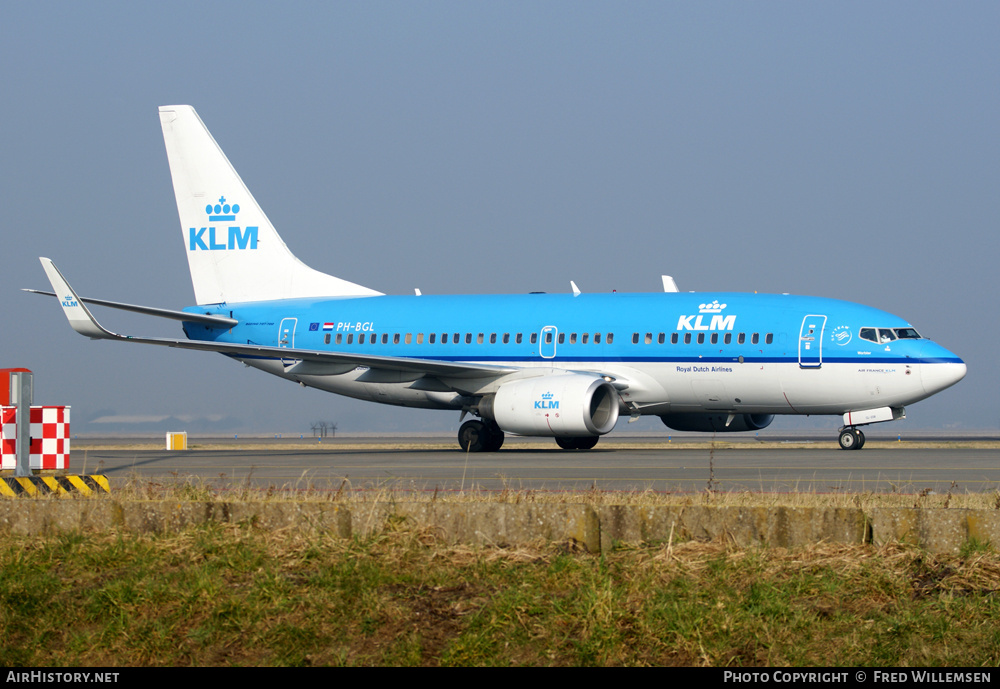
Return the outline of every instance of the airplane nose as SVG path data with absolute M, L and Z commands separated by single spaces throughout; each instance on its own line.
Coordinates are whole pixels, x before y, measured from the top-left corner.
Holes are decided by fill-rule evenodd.
M 921 365 L 921 378 L 924 389 L 927 394 L 933 394 L 954 385 L 965 377 L 967 372 L 967 366 L 961 359 L 943 349 L 945 356 L 937 356 L 930 362 Z

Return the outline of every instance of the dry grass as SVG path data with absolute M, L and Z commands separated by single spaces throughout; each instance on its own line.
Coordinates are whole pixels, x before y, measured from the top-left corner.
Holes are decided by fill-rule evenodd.
M 688 492 L 628 491 L 601 490 L 563 491 L 528 490 L 510 487 L 499 490 L 470 489 L 464 490 L 412 489 L 406 481 L 387 483 L 378 487 L 355 488 L 348 479 L 341 480 L 340 484 L 329 488 L 318 488 L 306 486 L 258 487 L 248 482 L 235 486 L 227 479 L 214 483 L 192 478 L 179 477 L 175 480 L 152 479 L 134 475 L 114 486 L 112 496 L 115 500 L 192 500 L 218 502 L 276 502 L 296 501 L 356 504 L 414 502 L 520 504 L 585 504 L 595 507 L 611 505 L 654 506 L 683 506 L 711 504 L 718 506 L 765 507 L 855 508 L 867 511 L 873 508 L 895 508 L 1000 510 L 1000 491 L 967 493 L 959 492 L 938 493 L 927 490 L 915 494 L 870 492 L 854 493 L 765 492 L 704 490 Z M 72 496 L 53 496 L 48 499 L 65 499 Z
M 721 542 L 628 547 L 595 557 L 555 544 L 536 544 L 507 549 L 447 546 L 431 533 L 395 523 L 366 541 L 215 525 L 172 535 L 146 536 L 70 534 L 25 542 L 0 538 L 0 624 L 6 663 L 20 666 L 337 665 L 503 665 L 868 666 L 995 666 L 1000 660 L 1000 558 L 985 548 L 939 559 L 916 548 L 818 545 L 804 549 L 736 548 Z

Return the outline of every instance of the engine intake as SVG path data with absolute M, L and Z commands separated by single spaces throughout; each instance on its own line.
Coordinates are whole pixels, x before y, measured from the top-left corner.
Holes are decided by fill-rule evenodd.
M 495 421 L 503 431 L 528 436 L 588 436 L 603 435 L 613 429 L 619 417 L 619 399 L 617 391 L 610 383 L 590 375 L 569 373 L 512 381 L 501 385 L 494 396 L 484 398 L 479 405 L 480 416 Z

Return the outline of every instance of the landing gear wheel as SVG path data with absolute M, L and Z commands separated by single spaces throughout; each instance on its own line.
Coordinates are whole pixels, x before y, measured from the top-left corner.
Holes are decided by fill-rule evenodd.
M 502 446 L 505 438 L 504 433 L 497 424 L 491 422 L 484 424 L 484 429 L 488 437 L 487 445 L 484 451 L 494 452 L 498 451 Z
M 466 452 L 480 452 L 486 450 L 489 436 L 485 424 L 480 421 L 475 420 L 471 420 L 462 424 L 458 433 L 458 441 L 462 450 Z
M 476 420 L 469 420 L 462 425 L 458 433 L 458 439 L 461 449 L 466 452 L 493 452 L 499 450 L 504 441 L 504 432 L 494 423 L 486 423 Z
M 580 437 L 556 437 L 555 439 L 559 447 L 565 450 L 589 450 L 596 446 L 600 436 L 584 436 Z
M 844 450 L 857 450 L 864 446 L 865 438 L 864 434 L 859 430 L 855 428 L 847 428 L 840 433 L 839 440 L 840 448 Z
M 842 450 L 854 450 L 857 444 L 857 438 L 852 429 L 844 429 L 839 436 L 839 445 Z

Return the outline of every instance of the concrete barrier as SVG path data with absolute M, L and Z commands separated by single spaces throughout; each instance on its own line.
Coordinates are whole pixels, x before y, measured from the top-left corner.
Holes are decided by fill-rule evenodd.
M 971 538 L 981 544 L 1000 545 L 1000 511 L 959 509 L 873 508 L 867 512 L 851 508 L 695 506 L 589 506 L 584 504 L 542 503 L 379 503 L 342 505 L 326 502 L 119 501 L 104 499 L 67 499 L 29 500 L 0 500 L 0 533 L 27 536 L 72 531 L 174 532 L 211 523 L 236 524 L 267 530 L 300 530 L 331 533 L 340 537 L 367 537 L 392 528 L 427 530 L 444 543 L 507 546 L 540 541 L 571 542 L 592 553 L 620 544 L 657 543 L 721 539 L 740 546 L 798 547 L 820 542 L 882 545 L 897 542 L 914 544 L 936 553 L 957 553 Z
M 657 542 L 724 539 L 738 545 L 762 544 L 781 547 L 801 546 L 822 541 L 837 543 L 864 543 L 870 541 L 866 519 L 861 510 L 844 508 L 769 507 L 702 506 L 608 506 L 600 508 L 601 546 L 607 548 L 618 542 Z
M 873 508 L 871 514 L 873 541 L 877 546 L 900 541 L 921 546 L 934 553 L 957 553 L 961 547 L 971 540 L 1000 547 L 1000 511 L 989 510 L 897 508 Z

